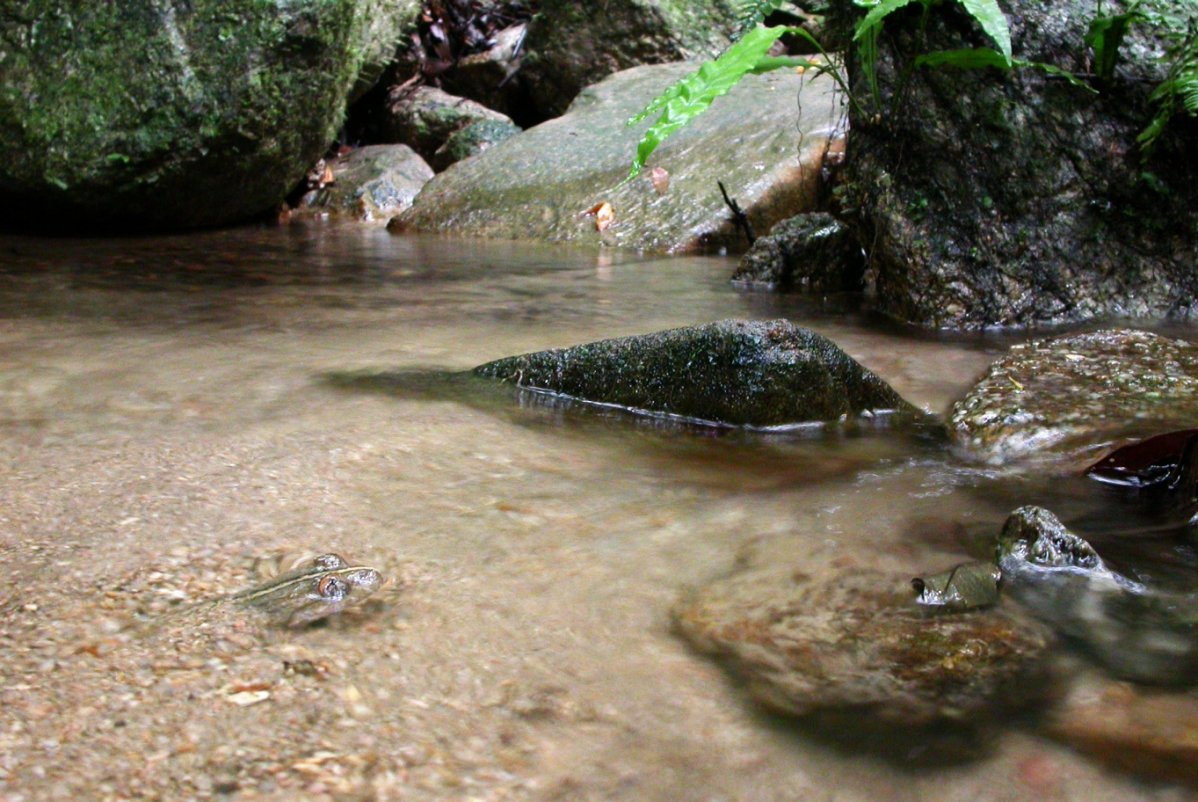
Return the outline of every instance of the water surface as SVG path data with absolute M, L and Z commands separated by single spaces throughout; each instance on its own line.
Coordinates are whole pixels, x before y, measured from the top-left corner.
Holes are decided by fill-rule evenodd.
M 516 244 L 393 237 L 381 231 L 286 227 L 114 241 L 0 238 L 0 549 L 10 582 L 0 594 L 0 634 L 6 655 L 0 715 L 0 798 L 208 798 L 760 800 L 1174 800 L 1189 793 L 1116 775 L 1016 721 L 986 758 L 930 767 L 833 745 L 761 712 L 723 672 L 669 633 L 669 608 L 682 590 L 728 572 L 744 549 L 763 546 L 814 573 L 856 563 L 919 573 L 939 570 L 971 555 L 969 532 L 993 532 L 1012 506 L 1047 494 L 1080 512 L 1092 502 L 1023 478 L 962 468 L 934 444 L 897 436 L 769 437 L 662 429 L 604 415 L 442 393 L 349 389 L 328 378 L 357 370 L 413 374 L 464 370 L 501 356 L 731 317 L 787 317 L 831 338 L 920 407 L 942 413 L 1010 341 L 915 337 L 842 303 L 738 292 L 726 283 L 734 261 L 718 257 L 645 259 Z M 254 555 L 304 550 L 340 552 L 393 574 L 397 588 L 347 620 L 282 636 L 267 659 L 217 658 L 207 668 L 231 678 L 206 694 L 171 695 L 172 673 L 134 672 L 94 700 L 69 682 L 77 664 L 103 658 L 105 633 L 120 632 L 155 593 L 169 606 L 244 585 Z M 270 685 L 275 698 L 246 708 L 220 701 L 237 682 Z M 325 667 L 319 679 L 278 679 L 280 653 Z

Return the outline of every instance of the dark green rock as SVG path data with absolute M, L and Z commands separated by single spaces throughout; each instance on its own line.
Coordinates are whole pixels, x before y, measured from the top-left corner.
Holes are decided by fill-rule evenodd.
M 420 86 L 413 89 L 397 92 L 389 99 L 383 134 L 391 140 L 409 146 L 430 163 L 434 160 L 434 155 L 454 133 L 475 123 L 486 120 L 501 121 L 515 127 L 507 117 L 472 100 L 456 96 L 434 87 Z
M 532 20 L 524 46 L 528 52 L 521 68 L 521 79 L 530 89 L 532 97 L 543 117 L 554 117 L 562 114 L 578 94 L 585 87 L 613 73 L 640 65 L 713 58 L 730 44 L 736 21 L 733 5 L 721 0 L 610 0 L 599 6 L 584 0 L 543 0 L 538 15 Z
M 453 164 L 481 153 L 521 132 L 520 128 L 510 121 L 495 119 L 487 119 L 474 122 L 451 134 L 442 146 L 438 148 L 434 155 L 433 166 L 438 171 L 446 169 Z
M 912 585 L 917 594 L 916 601 L 926 613 L 956 613 L 993 606 L 999 601 L 998 585 L 1000 572 L 995 564 L 984 562 L 971 562 L 958 565 L 948 571 L 913 579 Z
M 1111 316 L 1194 320 L 1198 312 L 1198 123 L 1184 114 L 1175 115 L 1150 162 L 1142 164 L 1137 138 L 1155 113 L 1149 95 L 1166 74 L 1164 43 L 1147 24 L 1132 24 L 1111 86 L 1098 95 L 1036 70 L 925 68 L 902 73 L 905 99 L 895 107 L 899 63 L 907 64 L 921 52 L 994 46 L 956 3 L 934 5 L 922 32 L 917 3 L 886 18 L 879 65 L 882 107 L 873 108 L 859 62 L 852 58 L 853 90 L 866 104 L 865 113 L 852 117 L 842 205 L 854 211 L 861 242 L 866 246 L 879 309 L 900 320 L 929 328 L 974 329 L 997 325 L 1036 325 Z M 1091 70 L 1092 51 L 1083 38 L 1096 15 L 1117 13 L 1131 4 L 1117 0 L 999 0 L 1009 19 L 1014 56 L 1084 75 Z M 831 13 L 843 42 L 866 11 L 850 0 L 834 0 Z M 1193 0 L 1153 0 L 1149 7 L 1171 11 L 1181 28 L 1195 13 Z
M 477 375 L 592 402 L 612 404 L 643 412 L 672 415 L 722 424 L 763 427 L 822 421 L 886 411 L 913 413 L 914 409 L 884 382 L 821 335 L 794 326 L 786 320 L 762 321 L 730 320 L 506 358 L 477 367 Z
M 951 410 L 949 424 L 956 446 L 964 456 L 996 464 L 1018 459 L 1096 461 L 1118 438 L 1135 438 L 1174 430 L 1198 427 L 1198 345 L 1131 329 L 1110 329 L 1033 341 L 1011 347 Z
M 847 226 L 825 211 L 798 215 L 780 222 L 765 237 L 759 237 L 741 260 L 731 281 L 767 289 L 833 292 L 860 289 L 864 264 L 855 233 Z
M 294 186 L 332 140 L 372 42 L 371 16 L 386 5 L 370 0 L 224 0 L 97 2 L 78 0 L 39 0 L 0 4 L 0 176 L 8 219 L 48 221 L 71 214 L 71 229 L 108 223 L 150 228 L 220 225 L 272 208 Z

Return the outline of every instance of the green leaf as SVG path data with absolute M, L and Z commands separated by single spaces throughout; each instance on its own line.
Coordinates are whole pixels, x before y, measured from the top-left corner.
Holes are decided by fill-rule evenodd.
M 926 66 L 933 67 L 948 66 L 964 69 L 978 69 L 988 67 L 993 67 L 1004 70 L 1009 70 L 1016 67 L 1037 69 L 1046 73 L 1062 77 L 1071 84 L 1090 92 L 1096 92 L 1089 84 L 1077 78 L 1071 73 L 1049 64 L 1012 59 L 997 51 L 989 48 L 979 48 L 948 51 L 937 51 L 917 57 L 914 63 L 916 67 Z
M 977 21 L 982 28 L 997 44 L 1000 52 L 1010 60 L 1012 53 L 1012 48 L 1007 20 L 995 0 L 961 0 L 962 4 L 973 18 Z
M 637 153 L 626 181 L 630 180 L 641 172 L 649 156 L 663 140 L 707 109 L 715 98 L 725 94 L 739 82 L 744 75 L 754 70 L 776 40 L 791 29 L 784 25 L 770 28 L 755 27 L 714 61 L 703 64 L 698 71 L 683 78 L 656 98 L 639 114 L 628 121 L 627 125 L 633 125 L 657 111 L 662 110 L 660 117 L 646 132 L 638 144 Z
M 876 3 L 862 20 L 857 25 L 854 35 L 854 41 L 861 40 L 871 33 L 876 34 L 875 28 L 880 28 L 881 23 L 886 16 L 908 5 L 917 0 L 881 0 Z
M 1099 82 L 1105 85 L 1112 80 L 1121 45 L 1128 28 L 1133 21 L 1144 19 L 1144 15 L 1138 12 L 1139 0 L 1124 14 L 1096 18 L 1092 21 L 1083 40 L 1094 49 L 1095 58 L 1094 67 L 1096 76 Z
M 736 0 L 733 4 L 733 10 L 737 20 L 737 26 L 739 30 L 744 31 L 750 30 L 783 5 L 788 0 Z

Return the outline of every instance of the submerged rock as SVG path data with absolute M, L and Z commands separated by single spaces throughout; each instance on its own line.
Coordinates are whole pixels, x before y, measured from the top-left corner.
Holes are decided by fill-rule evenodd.
M 1146 587 L 1109 569 L 1090 544 L 1067 529 L 1050 511 L 1032 506 L 1015 509 L 1004 525 L 997 548 L 997 560 L 1002 573 L 1002 590 L 1062 634 L 1078 641 L 1101 663 L 1117 676 L 1142 682 L 1162 684 L 1192 683 L 1198 675 L 1198 594 L 1172 592 Z
M 142 228 L 213 226 L 237 221 L 276 206 L 332 141 L 343 116 L 346 99 L 381 36 L 393 44 L 391 26 L 374 24 L 375 15 L 405 4 L 372 0 L 232 0 L 228 1 L 87 3 L 56 1 L 0 5 L 0 57 L 3 73 L 0 107 L 0 175 L 6 219 L 70 219 L 72 231 L 82 226 L 121 225 Z
M 998 610 L 928 617 L 917 612 L 905 577 L 866 569 L 852 569 L 818 580 L 773 566 L 739 571 L 680 600 L 673 613 L 678 631 L 698 649 L 726 660 L 735 673 L 745 679 L 750 695 L 771 709 L 801 717 L 831 711 L 865 713 L 868 725 L 899 730 L 935 724 L 983 725 L 1003 712 L 1026 707 L 1049 694 L 1042 661 L 1053 639 L 1046 628 Z
M 296 212 L 301 215 L 325 212 L 363 222 L 386 223 L 390 218 L 410 205 L 425 183 L 433 177 L 433 171 L 421 157 L 405 145 L 378 145 L 357 148 L 336 159 L 331 165 L 334 182 L 305 194 Z
M 1198 694 L 1194 690 L 1166 691 L 1142 688 L 1130 683 L 1111 680 L 1091 672 L 1083 672 L 1072 681 L 1062 703 L 1050 712 L 1043 726 L 1049 735 L 1078 749 L 1119 770 L 1154 779 L 1198 785 Z
M 1097 95 L 1034 69 L 905 68 L 915 53 L 995 46 L 978 25 L 942 4 L 923 17 L 907 9 L 887 16 L 876 65 L 883 104 L 853 117 L 842 202 L 857 211 L 861 242 L 867 247 L 879 309 L 903 321 L 930 328 L 976 328 L 1092 319 L 1102 316 L 1168 317 L 1193 320 L 1198 312 L 1198 128 L 1179 114 L 1173 117 L 1151 160 L 1142 164 L 1137 136 L 1151 123 L 1155 109 L 1148 96 L 1166 77 L 1170 61 L 1154 24 L 1133 22 L 1122 44 L 1112 84 Z M 1093 20 L 1131 6 L 1094 0 L 1012 0 L 1000 4 L 1009 21 L 1014 58 L 1047 63 L 1080 76 L 1090 72 L 1091 49 L 1084 39 Z M 1194 16 L 1194 0 L 1155 0 L 1152 10 L 1173 21 L 1178 39 Z M 851 0 L 832 0 L 830 18 L 846 42 L 865 12 Z M 871 95 L 863 69 L 853 72 L 853 93 L 863 101 Z M 892 106 L 896 93 L 907 100 Z
M 1040 459 L 1075 458 L 1105 448 L 1115 439 L 1195 427 L 1198 422 L 1198 345 L 1145 332 L 1122 328 L 1027 342 L 1010 348 L 951 410 L 949 423 L 956 446 L 964 455 L 993 464 L 1032 457 Z
M 744 244 L 743 234 L 731 222 L 716 182 L 721 180 L 746 213 L 755 230 L 765 230 L 782 218 L 813 207 L 820 179 L 819 164 L 839 114 L 833 103 L 833 82 L 826 77 L 806 81 L 788 70 L 747 78 L 657 149 L 650 161 L 669 172 L 668 191 L 659 195 L 647 173 L 622 186 L 640 138 L 650 121 L 629 129 L 624 122 L 675 81 L 699 68 L 694 62 L 627 69 L 583 91 L 565 116 L 538 125 L 437 176 L 425 189 L 413 207 L 394 221 L 393 230 L 607 245 L 654 251 L 677 252 Z M 586 212 L 607 201 L 615 215 L 602 230 Z M 799 116 L 796 101 L 801 86 L 803 114 Z
M 615 72 L 640 65 L 666 63 L 715 57 L 729 45 L 736 26 L 736 15 L 731 5 L 720 0 L 609 0 L 599 9 L 584 0 L 542 0 L 539 14 L 533 19 L 525 44 L 528 51 L 521 70 L 521 79 L 528 85 L 540 113 L 548 118 L 560 115 L 583 88 Z
M 767 236 L 759 237 L 741 260 L 732 278 L 733 282 L 767 289 L 788 290 L 794 289 L 811 292 L 834 292 L 860 289 L 862 271 L 864 266 L 861 249 L 852 230 L 826 212 L 814 212 L 795 216 L 778 223 Z
M 889 386 L 824 337 L 783 320 L 765 321 L 726 320 L 720 322 L 598 342 L 501 359 L 475 368 L 474 374 L 587 401 L 610 404 L 648 413 L 667 414 L 713 423 L 762 427 L 835 420 L 845 416 L 869 415 L 886 411 L 910 414 L 916 411 Z

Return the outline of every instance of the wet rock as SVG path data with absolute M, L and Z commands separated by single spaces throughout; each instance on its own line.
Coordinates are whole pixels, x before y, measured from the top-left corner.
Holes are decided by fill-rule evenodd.
M 1109 569 L 1090 544 L 1067 529 L 1049 510 L 1031 506 L 1015 509 L 1004 525 L 997 548 L 997 560 L 1002 573 L 1002 590 L 1063 635 L 1079 641 L 1091 655 L 1116 676 L 1145 683 L 1166 684 L 1193 683 L 1198 676 L 1198 594 L 1145 587 Z
M 845 416 L 869 415 L 886 410 L 907 414 L 915 412 L 894 390 L 823 336 L 784 321 L 726 321 L 598 342 L 502 359 L 475 368 L 474 374 L 577 399 L 621 406 L 643 412 L 672 415 L 709 422 L 760 427 L 835 420 Z
M 800 119 L 794 102 L 803 80 L 788 70 L 747 78 L 696 120 L 663 143 L 653 155 L 651 166 L 663 166 L 671 176 L 667 193 L 659 195 L 647 174 L 623 186 L 638 140 L 650 122 L 628 129 L 624 122 L 675 81 L 698 68 L 695 62 L 634 68 L 612 76 L 582 93 L 565 116 L 536 126 L 430 181 L 415 206 L 396 220 L 392 229 L 618 246 L 655 251 L 677 252 L 724 246 L 744 246 L 743 234 L 730 221 L 716 182 L 721 179 L 758 231 L 785 217 L 813 206 L 820 180 L 818 166 L 836 119 L 831 80 L 808 80 L 803 87 L 803 114 Z M 606 201 L 612 205 L 615 220 L 601 232 L 584 212 Z M 796 125 L 802 130 L 802 152 L 795 153 Z
M 438 171 L 442 171 L 455 163 L 479 154 L 520 133 L 521 129 L 513 123 L 503 120 L 482 120 L 470 124 L 452 134 L 434 154 L 433 167 Z
M 472 100 L 452 95 L 435 87 L 421 86 L 394 92 L 388 102 L 388 113 L 383 130 L 386 137 L 410 147 L 431 163 L 437 152 L 453 134 L 481 121 L 497 121 L 515 127 L 509 118 Z
M 373 25 L 376 13 L 407 4 L 369 0 L 330 3 L 313 0 L 158 3 L 147 0 L 115 4 L 55 1 L 36 4 L 6 4 L 0 8 L 4 91 L 0 92 L 0 174 L 5 220 L 71 220 L 71 227 L 113 225 L 147 228 L 209 226 L 233 222 L 275 207 L 333 140 L 349 94 L 383 30 Z
M 951 411 L 949 423 L 956 446 L 966 456 L 993 464 L 1032 457 L 1039 459 L 1096 459 L 1096 449 L 1107 449 L 1112 440 L 1192 427 L 1198 419 L 1198 346 L 1146 332 L 1123 329 L 1114 329 L 1034 341 L 1012 347 L 1006 356 L 998 360 Z
M 912 579 L 912 585 L 917 594 L 916 601 L 927 614 L 955 613 L 994 606 L 999 600 L 998 585 L 1001 573 L 995 564 L 983 562 L 971 562 L 958 565 L 946 572 Z
M 334 181 L 305 195 L 296 211 L 300 216 L 327 213 L 365 222 L 385 223 L 393 216 L 409 206 L 424 184 L 433 177 L 433 171 L 421 157 L 405 145 L 380 145 L 356 148 L 330 164 Z
M 600 10 L 584 0 L 544 0 L 530 27 L 525 45 L 529 52 L 521 68 L 521 78 L 531 89 L 532 97 L 543 117 L 554 117 L 563 113 L 582 89 L 618 71 L 641 65 L 714 58 L 731 43 L 731 34 L 735 31 L 736 17 L 732 6 L 718 0 L 610 0 Z
M 1048 734 L 1120 770 L 1149 778 L 1198 785 L 1198 695 L 1192 690 L 1171 692 L 1142 688 L 1129 683 L 1111 680 L 1092 672 L 1085 672 L 1073 680 L 1062 704 L 1053 709 L 1044 724 Z
M 372 6 L 365 12 L 367 45 L 361 54 L 362 61 L 357 78 L 349 94 L 348 103 L 352 104 L 371 89 L 394 59 L 398 48 L 415 33 L 417 19 L 421 10 L 421 0 L 374 0 Z
M 852 230 L 824 211 L 798 215 L 778 223 L 767 236 L 759 237 L 741 260 L 731 281 L 766 289 L 789 290 L 796 289 L 813 292 L 832 292 L 860 289 L 864 264 L 861 249 Z
M 1198 127 L 1175 116 L 1151 161 L 1143 165 L 1137 139 L 1154 115 L 1148 96 L 1164 78 L 1169 62 L 1152 25 L 1132 24 L 1122 45 L 1113 85 L 1098 96 L 1034 69 L 901 69 L 915 53 L 995 46 L 977 25 L 944 7 L 936 7 L 922 26 L 920 14 L 902 12 L 887 17 L 878 66 L 883 106 L 852 117 L 843 204 L 859 211 L 860 241 L 867 247 L 879 308 L 898 319 L 929 328 L 978 328 L 995 325 L 1029 325 L 1112 316 L 1194 318 L 1198 313 L 1198 147 Z M 1039 0 L 1012 0 L 1001 5 L 1009 20 L 1014 56 L 1086 75 L 1091 51 L 1084 40 L 1092 19 L 1117 12 L 1101 0 L 1044 3 Z M 845 42 L 864 12 L 850 0 L 833 0 L 830 18 Z M 1194 17 L 1192 0 L 1160 0 L 1153 8 L 1180 22 Z M 855 72 L 852 90 L 863 101 L 871 94 L 861 70 Z M 907 101 L 893 109 L 891 97 L 900 81 Z
M 745 679 L 750 695 L 771 709 L 801 717 L 835 710 L 866 713 L 870 724 L 886 728 L 904 728 L 938 724 L 983 725 L 1001 712 L 1021 708 L 1044 698 L 1050 687 L 1041 671 L 1052 636 L 1045 628 L 998 610 L 928 617 L 916 611 L 907 577 L 866 569 L 849 569 L 818 580 L 774 566 L 742 570 L 682 599 L 673 612 L 677 629 L 695 648 L 726 660 L 735 673 Z

